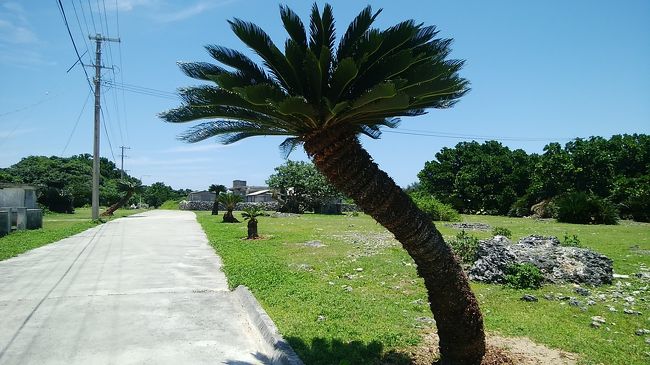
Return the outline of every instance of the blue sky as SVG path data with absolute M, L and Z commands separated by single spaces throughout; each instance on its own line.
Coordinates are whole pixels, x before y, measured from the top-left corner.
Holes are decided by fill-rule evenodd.
M 433 110 L 427 115 L 403 120 L 397 133 L 385 133 L 380 141 L 362 140 L 377 162 L 403 187 L 417 180 L 417 174 L 440 149 L 474 137 L 494 137 L 510 147 L 539 153 L 547 142 L 597 135 L 650 132 L 650 1 L 625 1 L 408 1 L 332 1 L 339 36 L 357 13 L 367 4 L 384 9 L 376 24 L 383 29 L 407 18 L 438 26 L 441 36 L 454 38 L 452 57 L 467 60 L 461 74 L 472 82 L 472 91 L 450 110 Z M 236 17 L 258 23 L 280 46 L 286 37 L 279 18 L 278 2 L 258 0 L 169 1 L 165 0 L 62 0 L 72 34 L 87 65 L 94 56 L 94 44 L 87 39 L 88 32 L 122 38 L 122 43 L 104 47 L 103 64 L 115 66 L 114 71 L 103 70 L 104 80 L 136 86 L 139 93 L 104 86 L 103 110 L 109 138 L 102 132 L 101 155 L 119 161 L 119 145 L 129 146 L 124 168 L 147 184 L 160 180 L 177 188 L 205 189 L 211 183 L 230 185 L 233 179 L 245 179 L 251 184 L 260 184 L 284 161 L 277 148 L 282 138 L 258 137 L 225 147 L 211 140 L 196 144 L 184 144 L 175 137 L 189 126 L 166 124 L 156 114 L 180 104 L 172 94 L 178 87 L 199 84 L 178 71 L 176 61 L 210 61 L 202 46 L 216 44 L 246 50 L 228 27 L 226 20 Z M 68 155 L 92 152 L 92 97 L 82 112 L 90 88 L 80 66 L 66 72 L 77 59 L 56 1 L 0 1 L 0 167 L 8 167 L 28 155 Z M 304 19 L 308 16 L 311 1 L 286 1 Z M 307 159 L 302 150 L 292 153 L 291 159 Z M 430 136 L 408 135 L 413 132 Z

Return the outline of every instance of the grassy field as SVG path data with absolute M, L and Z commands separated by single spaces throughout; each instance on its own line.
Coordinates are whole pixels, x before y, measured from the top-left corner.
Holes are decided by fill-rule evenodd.
M 74 214 L 48 213 L 44 216 L 42 229 L 25 231 L 16 231 L 4 237 L 0 238 L 0 261 L 13 257 L 27 251 L 62 239 L 81 232 L 98 224 L 91 220 L 91 208 L 77 208 Z M 121 209 L 116 211 L 111 219 L 122 217 L 140 212 L 143 210 L 127 210 Z
M 409 257 L 388 232 L 368 217 L 305 215 L 297 217 L 260 217 L 259 227 L 263 240 L 246 241 L 246 224 L 223 224 L 208 212 L 197 212 L 198 217 L 211 242 L 224 261 L 224 268 L 231 286 L 244 285 L 249 287 L 275 322 L 284 336 L 307 364 L 354 364 L 375 363 L 388 358 L 399 363 L 405 357 L 389 353 L 420 344 L 422 334 L 433 328 L 424 288 Z M 633 277 L 622 281 L 617 280 L 610 286 L 589 289 L 596 303 L 584 311 L 563 301 L 543 299 L 544 294 L 572 296 L 585 303 L 588 299 L 575 294 L 573 285 L 547 285 L 538 290 L 521 291 L 488 284 L 472 284 L 481 304 L 487 331 L 508 336 L 526 336 L 539 343 L 579 354 L 581 364 L 633 365 L 649 363 L 650 345 L 644 343 L 644 337 L 634 335 L 637 329 L 650 327 L 650 301 L 647 282 Z M 514 239 L 531 234 L 554 235 L 562 239 L 565 233 L 578 236 L 583 246 L 592 248 L 614 259 L 615 272 L 621 274 L 637 273 L 642 266 L 650 267 L 650 225 L 628 222 L 615 226 L 584 226 L 526 219 L 483 216 L 463 216 L 464 222 L 481 222 L 511 229 Z M 608 322 L 599 329 L 590 327 L 591 316 L 604 316 Z M 518 300 L 525 292 L 538 296 L 540 302 L 530 303 Z M 447 238 L 454 236 L 458 230 L 438 224 L 439 228 Z M 623 298 L 630 294 L 636 298 L 632 306 L 625 307 Z M 624 314 L 624 307 L 642 312 L 641 316 Z M 490 232 L 470 232 L 481 239 L 490 236 Z

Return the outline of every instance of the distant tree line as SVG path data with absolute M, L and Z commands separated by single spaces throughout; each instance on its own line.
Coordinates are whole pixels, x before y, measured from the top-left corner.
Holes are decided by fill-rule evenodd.
M 621 217 L 644 221 L 650 221 L 650 136 L 642 134 L 614 135 L 609 140 L 602 137 L 578 138 L 565 144 L 551 143 L 545 146 L 542 154 L 528 154 L 520 149 L 512 150 L 496 141 L 458 143 L 454 148 L 444 148 L 435 155 L 435 160 L 426 162 L 424 168 L 418 175 L 419 183 L 410 188 L 430 194 L 441 201 L 464 213 L 478 213 L 519 216 L 529 215 L 533 206 L 540 203 L 555 203 L 555 214 L 562 210 L 558 203 L 572 204 L 568 208 L 569 214 L 583 209 L 593 222 L 577 222 L 584 219 L 566 219 L 578 223 L 596 223 L 595 213 L 588 210 L 610 209 L 609 215 L 618 213 Z
M 39 188 L 38 201 L 44 207 L 52 211 L 70 213 L 77 207 L 89 206 L 91 204 L 92 190 L 91 178 L 92 174 L 92 157 L 89 153 L 69 157 L 45 156 L 30 156 L 7 168 L 0 169 L 0 183 L 19 183 L 33 185 Z M 105 158 L 100 158 L 100 205 L 109 206 L 119 201 L 124 195 L 119 188 L 121 177 L 120 171 L 113 162 Z M 141 192 L 133 195 L 127 204 L 137 204 L 141 202 L 153 207 L 157 207 L 167 200 L 184 198 L 190 190 L 175 190 L 161 182 L 157 182 L 149 186 L 144 186 Z M 140 183 L 139 179 L 125 174 L 124 179 L 130 181 Z

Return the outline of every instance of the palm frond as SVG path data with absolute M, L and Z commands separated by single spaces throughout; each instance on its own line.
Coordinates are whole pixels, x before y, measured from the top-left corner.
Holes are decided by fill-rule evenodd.
M 287 32 L 296 45 L 304 49 L 307 47 L 307 41 L 305 29 L 304 25 L 300 19 L 295 12 L 285 5 L 280 5 L 280 12 L 282 21 Z
M 236 120 L 255 122 L 262 124 L 276 124 L 276 119 L 272 117 L 250 110 L 244 108 L 240 108 L 222 105 L 183 105 L 183 106 L 161 113 L 160 117 L 166 121 L 172 123 L 183 123 L 203 119 L 222 118 Z
M 201 123 L 190 128 L 178 137 L 180 140 L 192 143 L 198 142 L 213 137 L 220 137 L 220 141 L 224 144 L 230 144 L 247 137 L 263 135 L 287 135 L 288 133 L 281 129 L 259 125 L 259 124 L 241 121 L 219 120 Z
M 331 85 L 327 96 L 331 103 L 337 103 L 342 95 L 358 74 L 358 69 L 355 60 L 352 58 L 347 58 L 340 60 L 332 74 Z
M 332 9 L 328 3 L 324 6 L 322 17 L 319 11 L 317 4 L 315 2 L 312 7 L 310 21 L 310 34 L 309 49 L 319 58 L 323 46 L 331 49 L 334 47 L 335 35 L 334 21 Z
M 267 75 L 265 71 L 256 64 L 249 58 L 240 52 L 229 48 L 216 45 L 207 45 L 205 48 L 214 59 L 226 65 L 236 69 L 253 81 L 253 83 L 273 83 L 273 80 Z
M 339 62 L 345 58 L 350 57 L 353 53 L 360 39 L 370 28 L 375 19 L 383 11 L 380 8 L 373 16 L 371 6 L 369 5 L 361 11 L 350 24 L 340 41 L 337 53 L 337 59 Z
M 285 139 L 279 146 L 280 151 L 284 159 L 287 159 L 291 153 L 292 152 L 300 145 L 304 142 L 298 138 L 294 137 L 290 137 L 290 138 Z
M 177 64 L 186 75 L 192 78 L 208 81 L 212 80 L 216 76 L 227 72 L 226 70 L 219 66 L 204 62 L 178 62 Z
M 228 21 L 234 33 L 247 45 L 264 60 L 264 63 L 282 86 L 287 90 L 297 94 L 302 93 L 302 88 L 297 75 L 284 56 L 271 40 L 269 36 L 263 30 L 253 23 L 243 21 L 235 18 L 234 20 Z

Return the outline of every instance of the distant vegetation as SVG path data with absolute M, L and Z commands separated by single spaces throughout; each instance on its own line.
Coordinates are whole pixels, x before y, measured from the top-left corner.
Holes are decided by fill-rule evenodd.
M 39 190 L 38 200 L 41 205 L 51 211 L 57 212 L 70 213 L 76 208 L 90 205 L 92 193 L 91 187 L 92 165 L 92 156 L 88 154 L 82 154 L 69 157 L 45 156 L 30 156 L 7 168 L 0 169 L 0 183 L 21 183 L 37 186 Z M 119 190 L 121 173 L 114 163 L 105 158 L 100 158 L 100 205 L 109 206 L 119 201 L 125 195 Z M 158 207 L 167 200 L 184 198 L 190 190 L 175 190 L 161 182 L 157 182 L 149 186 L 144 186 L 141 192 L 133 195 L 127 205 L 144 203 L 151 207 Z M 123 179 L 140 184 L 140 180 L 125 174 Z
M 541 216 L 553 216 L 562 221 L 576 223 L 615 223 L 618 217 L 650 222 L 650 136 L 642 134 L 616 135 L 608 139 L 600 137 L 578 138 L 562 146 L 558 143 L 549 143 L 542 154 L 528 154 L 521 149 L 511 150 L 497 141 L 475 142 L 461 142 L 453 148 L 444 148 L 435 155 L 435 160 L 427 162 L 424 168 L 418 175 L 420 181 L 414 189 L 430 194 L 442 202 L 449 204 L 462 213 L 523 216 L 535 213 Z M 535 204 L 537 212 L 530 211 Z

